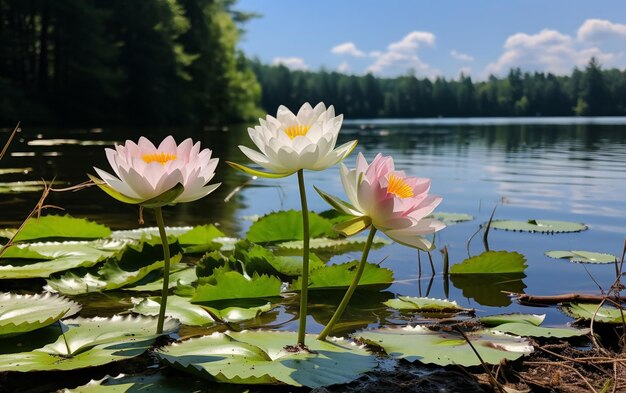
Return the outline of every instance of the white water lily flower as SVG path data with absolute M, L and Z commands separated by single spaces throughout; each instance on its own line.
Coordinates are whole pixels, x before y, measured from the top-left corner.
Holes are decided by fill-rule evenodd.
M 366 229 L 372 225 L 395 241 L 404 245 L 425 250 L 432 250 L 432 243 L 423 237 L 445 228 L 444 224 L 435 219 L 427 218 L 440 203 L 443 198 L 428 194 L 431 181 L 427 178 L 408 177 L 403 171 L 396 171 L 392 157 L 386 157 L 378 154 L 369 165 L 360 152 L 355 169 L 348 169 L 342 162 L 340 170 L 341 180 L 350 203 L 345 202 L 336 197 L 317 190 L 324 199 L 336 209 L 356 217 L 335 227 L 347 235 L 352 235 Z
M 348 142 L 335 149 L 336 142 L 343 119 L 343 115 L 336 116 L 332 105 L 327 109 L 323 103 L 319 103 L 314 108 L 308 103 L 304 103 L 296 115 L 284 106 L 279 106 L 276 117 L 268 115 L 265 119 L 260 119 L 260 125 L 248 129 L 249 136 L 260 151 L 254 150 L 244 146 L 239 146 L 242 152 L 251 160 L 271 173 L 261 172 L 236 163 L 228 163 L 239 169 L 251 174 L 264 177 L 284 177 L 290 175 L 299 170 L 304 169 L 319 171 L 332 166 L 341 161 L 350 154 L 357 144 L 356 140 Z
M 167 136 L 157 147 L 145 137 L 140 137 L 137 143 L 129 140 L 123 145 L 116 145 L 114 149 L 107 148 L 105 152 L 108 160 L 116 176 L 98 168 L 94 168 L 101 179 L 90 176 L 94 182 L 110 195 L 123 202 L 140 204 L 152 207 L 176 203 L 193 201 L 202 198 L 216 189 L 221 183 L 206 185 L 213 177 L 218 162 L 218 158 L 211 158 L 212 151 L 208 149 L 200 149 L 200 142 L 195 143 L 190 139 L 186 139 L 178 146 L 172 136 Z

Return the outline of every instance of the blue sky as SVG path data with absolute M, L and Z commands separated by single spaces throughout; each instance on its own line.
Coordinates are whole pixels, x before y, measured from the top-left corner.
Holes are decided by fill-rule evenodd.
M 456 77 L 462 72 L 481 80 L 490 74 L 505 75 L 512 66 L 526 70 L 569 74 L 574 66 L 584 67 L 591 56 L 596 56 L 605 68 L 626 68 L 626 0 L 524 0 L 447 1 L 389 0 L 241 0 L 236 4 L 239 10 L 260 13 L 261 17 L 248 22 L 240 46 L 248 56 L 257 57 L 267 64 L 283 63 L 291 68 L 318 70 L 322 67 L 354 74 L 374 73 L 379 76 L 396 76 L 411 72 L 420 77 Z

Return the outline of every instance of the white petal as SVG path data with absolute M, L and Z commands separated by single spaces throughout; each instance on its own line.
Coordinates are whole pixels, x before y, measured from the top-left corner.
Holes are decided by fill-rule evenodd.
M 129 197 L 138 199 L 141 197 L 125 183 L 119 179 L 104 171 L 94 167 L 95 171 L 97 172 L 101 179 L 114 189 L 124 195 Z
M 177 152 L 177 145 L 174 139 L 171 135 L 168 135 L 159 145 L 158 149 L 156 149 L 160 152 L 163 152 L 171 154 L 176 154 Z
M 121 180 L 129 186 L 140 198 L 145 199 L 149 199 L 157 195 L 154 190 L 154 187 L 150 184 L 146 178 L 145 178 L 133 168 L 129 168 L 128 172 L 121 168 L 120 169 Z
M 399 243 L 413 248 L 417 248 L 422 250 L 429 251 L 433 249 L 433 244 L 428 240 L 420 236 L 414 235 L 399 234 L 395 233 L 393 235 L 388 232 L 383 232 L 393 240 Z
M 239 147 L 242 152 L 251 160 L 257 164 L 273 172 L 282 173 L 287 170 L 279 163 L 281 162 L 271 161 L 268 157 L 261 154 L 251 149 L 241 145 Z
M 190 195 L 186 196 L 181 195 L 180 197 L 175 200 L 175 202 L 189 202 L 197 200 L 207 195 L 212 192 L 222 184 L 220 183 L 215 183 L 202 188 L 195 193 Z
M 118 169 L 119 163 L 118 165 L 117 157 L 118 159 L 118 154 L 116 150 L 110 148 L 106 148 L 105 151 L 106 156 L 109 163 L 111 167 L 117 176 L 119 176 Z

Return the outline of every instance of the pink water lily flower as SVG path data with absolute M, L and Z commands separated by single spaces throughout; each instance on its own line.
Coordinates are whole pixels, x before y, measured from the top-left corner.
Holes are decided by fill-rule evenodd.
M 251 160 L 270 172 L 261 172 L 236 163 L 229 164 L 250 174 L 265 177 L 284 177 L 303 169 L 319 171 L 330 167 L 338 163 L 350 154 L 357 144 L 356 140 L 345 143 L 335 149 L 335 147 L 343 119 L 343 115 L 336 116 L 332 105 L 327 108 L 322 102 L 313 107 L 305 102 L 296 114 L 292 113 L 289 109 L 281 105 L 278 109 L 276 117 L 268 115 L 265 119 L 260 119 L 260 125 L 248 129 L 249 136 L 259 151 L 254 150 L 244 146 L 239 146 L 242 152 Z
M 107 158 L 116 176 L 98 168 L 94 168 L 102 179 L 92 178 L 101 188 L 114 197 L 125 202 L 142 204 L 147 201 L 166 195 L 165 199 L 157 201 L 157 204 L 170 204 L 193 201 L 202 198 L 216 189 L 220 183 L 206 185 L 213 177 L 218 162 L 218 158 L 211 158 L 212 151 L 208 149 L 200 149 L 200 142 L 195 143 L 190 139 L 186 139 L 178 146 L 172 136 L 167 136 L 157 147 L 145 137 L 140 137 L 137 143 L 127 140 L 124 145 L 116 145 L 114 149 L 106 148 L 106 154 Z
M 350 235 L 365 229 L 372 225 L 395 241 L 411 247 L 427 250 L 432 249 L 432 243 L 423 237 L 445 228 L 444 224 L 432 218 L 427 218 L 442 201 L 441 197 L 428 194 L 431 182 L 428 178 L 409 177 L 402 171 L 396 171 L 392 157 L 377 155 L 369 165 L 363 155 L 359 153 L 355 169 L 349 169 L 342 163 L 340 169 L 342 183 L 350 203 L 345 202 L 333 196 L 317 190 L 324 199 L 341 212 L 355 216 L 353 220 L 338 226 L 345 234 Z

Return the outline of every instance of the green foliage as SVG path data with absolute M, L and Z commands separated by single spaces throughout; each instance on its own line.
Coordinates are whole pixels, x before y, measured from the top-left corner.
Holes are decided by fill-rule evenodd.
M 80 311 L 81 307 L 79 304 L 65 298 L 48 293 L 41 295 L 36 294 L 32 295 L 23 295 L 11 293 L 0 293 L 0 337 L 4 338 L 38 329 L 49 325 L 64 317 L 73 315 Z
M 355 335 L 361 340 L 373 345 L 381 347 L 392 357 L 412 361 L 418 361 L 425 364 L 472 366 L 481 365 L 480 361 L 463 336 L 455 332 L 433 331 L 425 327 L 419 326 L 414 327 L 409 326 L 402 328 L 388 328 L 360 333 Z M 499 364 L 502 359 L 514 360 L 532 352 L 532 347 L 528 341 L 522 338 L 499 333 L 495 333 L 489 330 L 474 331 L 465 333 L 486 364 Z
M 252 273 L 275 275 L 287 280 L 291 277 L 302 275 L 302 256 L 277 256 L 266 248 L 249 242 L 244 240 L 237 243 L 234 252 L 234 259 L 243 263 L 247 272 Z M 309 266 L 311 270 L 324 266 L 324 263 L 314 254 L 309 254 Z
M 34 332 L 28 333 L 12 338 L 0 340 L 0 372 L 9 371 L 29 372 L 33 371 L 71 370 L 89 367 L 93 367 L 138 356 L 147 350 L 158 336 L 154 334 L 157 319 L 146 317 L 125 317 L 116 316 L 109 318 L 98 317 L 90 319 L 78 318 L 61 322 L 60 326 L 52 325 Z M 164 334 L 172 333 L 178 329 L 178 321 L 166 319 L 164 327 Z
M 83 219 L 76 218 L 69 216 L 48 215 L 37 218 L 30 218 L 13 241 L 28 241 L 54 238 L 73 239 L 95 239 L 108 236 L 112 233 L 108 227 Z M 11 238 L 16 230 L 5 230 L 0 232 L 0 236 Z
M 475 218 L 469 214 L 459 213 L 435 212 L 428 216 L 429 218 L 433 218 L 443 222 L 447 225 L 451 225 L 462 222 L 470 221 Z
M 492 330 L 494 331 L 511 334 L 519 336 L 532 337 L 555 338 L 562 338 L 582 336 L 590 333 L 590 329 L 580 329 L 568 327 L 545 327 L 535 326 L 531 324 L 522 322 L 509 322 L 493 327 Z
M 157 350 L 157 355 L 166 363 L 183 371 L 191 373 L 213 381 L 241 384 L 283 384 L 313 388 L 334 384 L 351 382 L 361 374 L 371 370 L 377 365 L 376 357 L 368 353 L 361 347 L 342 339 L 332 339 L 327 342 L 316 340 L 313 335 L 307 337 L 307 345 L 310 351 L 287 351 L 286 346 L 295 344 L 297 336 L 295 332 L 257 331 L 218 333 L 188 340 Z
M 578 232 L 586 230 L 587 226 L 580 223 L 559 221 L 537 220 L 532 219 L 526 222 L 509 220 L 495 220 L 491 223 L 491 227 L 495 229 L 499 229 L 511 231 L 523 231 L 527 232 L 550 233 L 548 234 L 557 233 Z
M 467 311 L 467 309 L 460 307 L 456 302 L 443 299 L 438 299 L 423 297 L 400 296 L 396 299 L 391 299 L 383 303 L 392 308 L 404 311 L 429 312 L 442 313 L 455 313 L 465 311 Z
M 247 239 L 252 242 L 261 244 L 272 243 L 303 239 L 302 213 L 300 211 L 290 210 L 271 213 L 261 218 L 252 224 L 246 235 Z M 313 238 L 336 235 L 332 228 L 332 222 L 319 216 L 318 214 L 309 211 L 310 236 Z
M 310 290 L 344 289 L 350 286 L 354 278 L 359 261 L 350 262 L 322 267 L 311 271 L 309 276 L 310 282 L 308 288 Z M 366 263 L 363 273 L 357 288 L 379 290 L 388 287 L 393 281 L 393 272 L 386 268 L 382 268 L 375 264 Z M 301 276 L 293 281 L 290 288 L 293 290 L 299 290 L 302 286 Z
M 192 298 L 192 303 L 202 303 L 229 300 L 244 299 L 253 299 L 277 297 L 280 293 L 282 284 L 281 280 L 274 276 L 262 275 L 255 274 L 251 277 L 247 277 L 236 271 L 226 271 L 222 268 L 217 268 L 209 278 L 197 287 L 196 291 Z
M 141 376 L 129 376 L 121 374 L 116 377 L 108 375 L 99 380 L 92 380 L 88 383 L 73 389 L 67 389 L 62 391 L 65 393 L 118 393 L 147 392 L 172 393 L 201 393 L 201 388 L 188 379 L 158 373 L 154 374 Z
M 613 324 L 623 324 L 626 319 L 626 314 L 621 310 L 617 308 L 605 306 L 598 307 L 600 306 L 598 304 L 584 303 L 569 303 L 561 306 L 560 310 L 566 314 L 574 318 L 580 318 L 588 320 L 592 319 L 597 322 Z
M 517 323 L 521 322 L 537 326 L 541 325 L 541 324 L 545 318 L 545 314 L 531 314 L 514 313 L 510 314 L 502 314 L 486 316 L 480 318 L 480 322 L 488 326 L 495 326 L 508 323 Z
M 567 259 L 572 262 L 587 263 L 601 264 L 608 263 L 613 263 L 617 260 L 616 256 L 611 254 L 576 250 L 578 251 L 558 251 L 549 251 L 545 253 L 547 257 L 558 259 Z
M 492 274 L 515 273 L 520 273 L 524 271 L 526 267 L 526 260 L 524 256 L 516 252 L 498 251 L 488 251 L 476 256 L 465 260 L 458 264 L 452 265 L 450 269 L 450 274 L 454 275 L 459 274 Z

